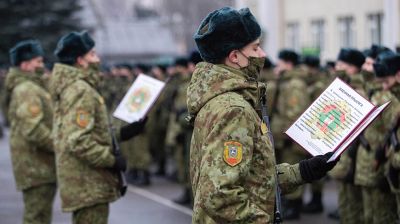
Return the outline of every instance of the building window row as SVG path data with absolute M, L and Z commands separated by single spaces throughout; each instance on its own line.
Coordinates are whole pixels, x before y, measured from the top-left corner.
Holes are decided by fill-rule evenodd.
M 300 52 L 305 48 L 315 48 L 320 52 L 324 51 L 326 42 L 326 24 L 324 19 L 318 19 L 316 20 L 312 20 L 310 24 L 310 43 L 305 43 L 301 42 L 300 30 L 300 24 L 297 22 L 293 22 L 287 23 L 286 30 L 286 46 Z M 337 18 L 337 33 L 328 35 L 334 38 L 338 38 L 340 47 L 357 47 L 356 38 L 356 22 L 354 16 L 345 16 Z M 367 46 L 373 44 L 382 44 L 383 22 L 383 13 L 375 13 L 367 15 L 366 26 L 366 38 Z

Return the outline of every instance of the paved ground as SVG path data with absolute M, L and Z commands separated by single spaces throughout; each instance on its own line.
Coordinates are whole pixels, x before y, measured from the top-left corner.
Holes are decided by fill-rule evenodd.
M 109 224 L 132 224 L 136 223 L 140 224 L 144 223 L 149 224 L 185 224 L 191 222 L 191 209 L 172 203 L 171 199 L 177 198 L 180 194 L 181 190 L 179 186 L 162 178 L 153 178 L 153 185 L 147 188 L 138 188 L 130 186 L 126 196 L 111 205 L 111 211 L 109 219 Z M 0 140 L 0 224 L 12 224 L 21 223 L 23 210 L 23 206 L 21 193 L 16 191 L 12 171 L 8 141 L 7 137 Z M 324 199 L 325 211 L 331 211 L 336 207 L 337 203 L 336 199 L 337 195 L 334 183 L 329 182 L 325 190 Z M 284 222 L 289 224 L 302 223 L 316 223 L 333 224 L 338 222 L 327 219 L 326 213 L 324 214 L 310 216 L 303 215 L 300 221 Z M 70 218 L 70 214 L 61 212 L 60 203 L 58 195 L 54 206 L 53 219 L 53 223 L 58 224 L 64 224 L 71 223 Z

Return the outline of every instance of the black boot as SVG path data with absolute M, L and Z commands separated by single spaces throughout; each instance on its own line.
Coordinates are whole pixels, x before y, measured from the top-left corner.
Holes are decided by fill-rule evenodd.
M 322 213 L 323 211 L 322 197 L 321 192 L 316 192 L 312 194 L 314 195 L 313 196 L 311 201 L 303 206 L 302 209 L 302 211 L 303 213 L 314 214 Z
M 138 170 L 138 175 L 136 180 L 133 184 L 137 186 L 143 187 L 145 186 L 149 186 L 150 184 L 150 175 L 148 171 L 146 170 Z
M 185 205 L 190 205 L 191 203 L 191 190 L 189 188 L 185 188 L 183 194 L 178 198 L 174 200 L 173 201 L 178 204 Z
M 300 199 L 296 199 L 294 200 L 286 200 L 285 205 L 283 209 L 282 219 L 285 221 L 286 220 L 295 220 L 300 219 L 300 213 L 302 202 L 302 200 Z
M 165 166 L 165 160 L 163 159 L 158 162 L 158 167 L 156 172 L 155 173 L 156 176 L 164 176 L 166 175 Z
M 329 213 L 328 214 L 328 218 L 336 220 L 340 220 L 339 210 L 337 209 Z
M 134 184 L 136 181 L 138 177 L 138 170 L 136 169 L 129 169 L 129 170 L 126 174 L 126 179 L 129 184 Z

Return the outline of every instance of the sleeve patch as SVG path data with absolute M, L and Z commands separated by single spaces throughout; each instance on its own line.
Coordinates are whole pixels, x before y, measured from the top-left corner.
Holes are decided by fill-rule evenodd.
M 289 106 L 296 106 L 297 105 L 299 101 L 297 96 L 294 96 L 290 98 L 288 102 L 289 102 Z
M 90 118 L 90 114 L 87 111 L 83 110 L 78 110 L 77 112 L 76 121 L 79 127 L 80 126 L 82 128 L 88 127 L 87 126 L 89 123 Z
M 236 141 L 229 141 L 224 143 L 224 154 L 223 158 L 225 162 L 229 165 L 233 167 L 240 163 L 242 160 L 242 144 Z
M 33 104 L 29 106 L 29 111 L 32 117 L 35 117 L 39 115 L 41 111 L 41 109 L 38 105 L 34 104 Z

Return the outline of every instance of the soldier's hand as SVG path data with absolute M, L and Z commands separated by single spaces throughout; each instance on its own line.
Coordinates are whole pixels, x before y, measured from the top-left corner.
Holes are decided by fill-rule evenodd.
M 327 172 L 331 170 L 336 164 L 339 160 L 340 158 L 334 161 L 327 163 L 329 159 L 333 154 L 333 152 L 329 152 L 323 155 L 319 155 L 312 158 L 300 161 L 299 166 L 300 172 L 302 177 L 304 181 L 308 182 L 312 182 L 313 181 L 318 180 L 325 176 Z
M 115 154 L 115 162 L 113 168 L 114 169 L 118 171 L 122 171 L 125 172 L 127 168 L 127 164 L 125 159 L 121 154 L 117 154 L 116 156 Z
M 129 140 L 131 138 L 143 132 L 145 125 L 147 121 L 147 117 L 146 117 L 143 119 L 121 127 L 120 132 L 120 137 L 121 141 Z

